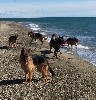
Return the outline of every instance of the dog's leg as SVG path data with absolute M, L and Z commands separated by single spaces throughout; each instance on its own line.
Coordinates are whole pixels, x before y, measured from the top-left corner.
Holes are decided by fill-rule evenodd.
M 45 81 L 47 84 L 47 80 L 50 80 L 50 77 L 48 77 L 48 65 L 46 65 L 45 68 Z
M 68 46 L 69 48 L 69 44 L 68 42 Z
M 16 48 L 16 43 L 13 44 L 14 48 Z
M 75 45 L 77 50 L 77 43 Z
M 14 43 L 10 42 L 9 45 L 9 47 L 12 47 L 12 44 Z
M 13 42 L 11 46 L 13 49 L 14 45 Z
M 34 41 L 35 39 L 35 44 L 37 44 L 37 39 L 35 37 Z
M 60 54 L 61 56 L 62 53 L 59 49 L 58 51 Z
M 72 44 L 71 46 L 71 52 L 72 50 Z
M 50 54 L 51 52 L 52 46 L 50 46 Z
M 58 59 L 57 54 L 59 52 L 56 52 L 56 59 Z
M 25 79 L 23 83 L 25 84 L 27 82 L 28 78 L 28 72 L 23 71 L 25 72 Z
M 56 58 L 57 59 L 58 59 L 57 55 L 57 51 L 55 49 L 54 54 Z
M 29 73 L 25 72 L 25 82 L 27 82 L 28 78 L 28 74 Z
M 11 44 L 9 41 L 9 46 L 10 48 Z
M 33 41 L 33 37 L 30 42 L 30 45 Z
M 31 83 L 32 79 L 32 71 L 30 71 L 29 74 L 29 85 L 33 84 Z
M 12 43 L 9 43 L 9 48 L 13 47 L 12 46 Z
M 48 77 L 48 66 L 44 65 L 42 68 L 42 75 L 44 78 L 45 83 L 47 83 Z
M 40 39 L 41 43 L 42 46 L 43 43 L 43 39 Z

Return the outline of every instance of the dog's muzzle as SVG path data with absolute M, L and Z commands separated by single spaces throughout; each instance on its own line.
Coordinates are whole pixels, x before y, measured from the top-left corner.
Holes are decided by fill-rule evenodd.
M 32 35 L 27 35 L 30 37 Z
M 47 40 L 47 36 L 43 39 L 46 40 Z

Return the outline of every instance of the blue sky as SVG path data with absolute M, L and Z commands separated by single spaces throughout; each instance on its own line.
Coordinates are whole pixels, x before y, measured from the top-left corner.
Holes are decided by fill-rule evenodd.
M 16 18 L 21 17 L 25 18 L 44 17 L 96 17 L 96 0 L 0 0 L 0 18 Z
M 20 3 L 27 3 L 40 2 L 57 2 L 68 1 L 66 0 L 0 0 L 0 3 L 17 3 L 15 2 Z M 72 0 L 68 0 L 70 1 Z M 75 1 L 77 0 L 73 0 Z

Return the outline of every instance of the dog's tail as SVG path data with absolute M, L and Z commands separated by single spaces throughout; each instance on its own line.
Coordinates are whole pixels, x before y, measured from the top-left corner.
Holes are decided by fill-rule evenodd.
M 47 62 L 49 72 L 52 74 L 52 78 L 55 74 L 54 71 L 53 71 L 48 62 L 48 60 L 46 60 Z
M 24 46 L 21 51 L 21 55 L 24 55 Z
M 54 71 L 52 69 L 49 65 L 48 63 L 48 68 L 49 72 L 52 74 L 52 78 L 55 74 Z
M 52 78 L 55 74 L 51 67 L 49 65 L 48 69 L 52 75 Z

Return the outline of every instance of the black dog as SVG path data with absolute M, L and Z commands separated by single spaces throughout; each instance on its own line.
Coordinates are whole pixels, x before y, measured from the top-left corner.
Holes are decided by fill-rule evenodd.
M 16 47 L 16 42 L 18 35 L 13 35 L 15 36 L 10 36 L 9 39 L 9 46 L 14 47 Z
M 32 55 L 33 62 L 36 67 L 37 65 L 37 69 L 38 69 L 42 70 L 39 68 L 39 65 L 43 63 L 44 65 L 48 65 L 48 69 L 49 71 L 52 75 L 52 78 L 54 76 L 54 72 L 51 67 L 50 67 L 47 59 L 40 55 Z
M 74 37 L 72 38 L 68 38 L 66 41 L 69 47 L 70 44 L 71 46 L 72 49 L 72 45 L 75 45 L 77 49 L 77 47 L 78 39 Z
M 51 51 L 52 46 L 54 49 L 54 55 L 57 57 L 55 58 L 59 58 L 57 56 L 58 51 L 59 53 L 60 45 L 64 43 L 63 35 L 61 38 L 60 36 L 55 38 L 51 37 L 53 38 L 51 39 L 49 44 L 50 46 L 50 53 Z

